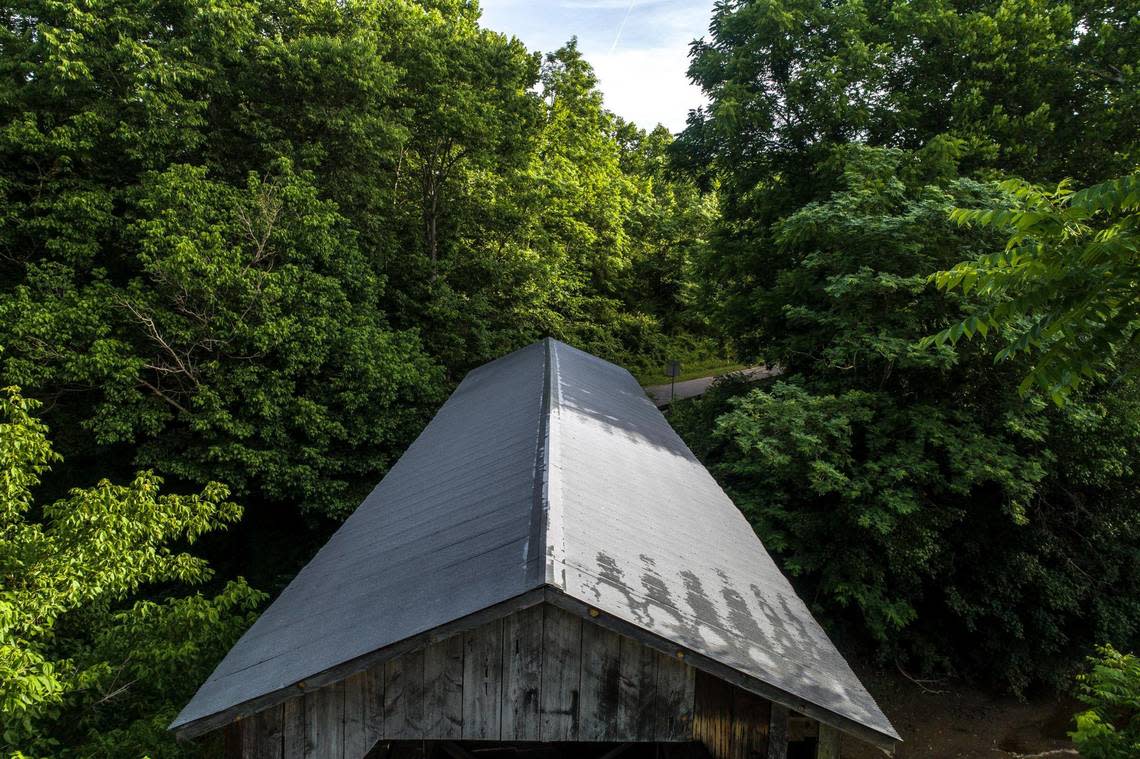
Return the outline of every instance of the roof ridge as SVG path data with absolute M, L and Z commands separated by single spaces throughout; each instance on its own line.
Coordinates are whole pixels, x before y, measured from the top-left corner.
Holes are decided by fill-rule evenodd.
M 545 426 L 543 443 L 545 450 L 545 465 L 542 475 L 544 525 L 545 581 L 547 585 L 561 589 L 566 587 L 564 575 L 560 577 L 557 572 L 557 565 L 564 563 L 565 553 L 563 526 L 563 515 L 560 496 L 560 480 L 561 472 L 559 420 L 563 403 L 558 352 L 559 342 L 551 338 L 546 339 L 546 385 L 545 392 L 548 396 L 548 403 L 544 411 Z

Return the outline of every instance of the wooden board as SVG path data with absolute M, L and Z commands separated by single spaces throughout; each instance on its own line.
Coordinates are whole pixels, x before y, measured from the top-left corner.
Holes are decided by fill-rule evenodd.
M 223 747 L 223 754 L 226 759 L 242 759 L 245 746 L 244 741 L 246 720 L 239 720 L 225 726 L 222 737 Z
M 695 687 L 693 725 L 693 739 L 704 743 L 713 759 L 732 759 L 732 739 L 734 731 L 733 709 L 734 701 L 733 687 L 724 681 L 699 671 L 695 675 Z
M 733 732 L 731 752 L 733 759 L 766 759 L 768 752 L 768 736 L 771 702 L 757 695 L 733 686 Z
M 383 669 L 373 668 L 350 676 L 345 680 L 344 703 L 344 759 L 363 759 L 383 734 Z
M 840 747 L 841 733 L 834 728 L 820 723 L 817 751 L 816 755 L 817 759 L 840 759 Z
M 504 647 L 503 660 L 502 723 L 501 736 L 503 741 L 538 741 L 541 734 L 539 708 L 539 697 L 541 685 L 544 606 L 536 605 L 504 619 L 503 640 Z
M 585 621 L 582 628 L 579 733 L 579 741 L 615 741 L 619 739 L 618 718 L 620 695 L 620 667 L 621 637 L 616 633 Z
M 548 606 L 545 611 L 544 624 L 542 678 L 540 700 L 540 720 L 541 740 L 545 742 L 574 741 L 578 740 L 581 660 L 581 635 L 583 622 L 580 618 L 554 606 Z
M 458 739 L 462 737 L 463 714 L 463 635 L 455 635 L 428 645 L 425 650 L 424 669 L 424 736 L 429 739 Z
M 502 663 L 503 643 L 503 620 L 496 620 L 464 634 L 463 683 L 463 712 L 462 735 L 465 740 L 496 740 L 500 738 L 503 669 Z
M 787 759 L 788 745 L 788 719 L 789 713 L 787 707 L 773 703 L 771 707 L 769 726 L 768 759 Z
M 331 684 L 304 695 L 304 701 L 306 732 L 306 759 L 321 759 L 343 755 L 344 735 L 344 683 Z
M 386 662 L 384 668 L 384 706 L 383 713 L 385 738 L 395 740 L 419 740 L 423 738 L 424 698 L 424 650 L 420 649 Z
M 654 740 L 666 742 L 676 742 L 689 740 L 692 734 L 692 723 L 695 685 L 694 670 L 677 657 L 658 653 Z
M 283 748 L 282 724 L 284 705 L 279 705 L 262 711 L 241 722 L 243 743 L 241 755 L 243 759 L 281 759 Z
M 618 734 L 622 736 L 622 740 L 649 741 L 653 739 L 655 728 L 656 681 L 657 673 L 657 651 L 629 638 L 622 636 L 620 646 L 619 698 L 616 721 Z
M 299 696 L 286 701 L 283 705 L 283 759 L 301 759 L 305 756 L 306 748 L 304 697 Z

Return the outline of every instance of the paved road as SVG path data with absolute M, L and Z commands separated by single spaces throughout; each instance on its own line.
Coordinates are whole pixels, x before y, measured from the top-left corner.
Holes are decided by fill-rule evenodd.
M 675 400 L 680 400 L 701 395 L 710 387 L 719 374 L 675 383 Z M 671 393 L 671 388 L 669 384 L 644 387 L 647 393 L 658 407 L 666 406 L 670 403 Z M 743 374 L 752 379 L 761 379 L 778 373 L 778 371 L 765 366 L 761 365 L 733 372 Z

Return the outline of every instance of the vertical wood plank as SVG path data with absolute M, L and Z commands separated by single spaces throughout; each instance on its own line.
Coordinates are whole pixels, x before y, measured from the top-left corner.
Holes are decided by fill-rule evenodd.
M 281 759 L 283 748 L 282 723 L 284 707 L 280 704 L 257 713 L 242 721 L 242 758 L 247 759 Z
M 305 694 L 306 750 L 306 759 L 326 759 L 343 756 L 344 738 L 344 682 L 336 682 Z
M 768 739 L 768 759 L 787 759 L 788 745 L 788 708 L 782 705 L 773 703 L 771 707 Z
M 582 622 L 580 618 L 554 606 L 547 606 L 544 617 L 542 680 L 540 696 L 540 718 L 541 740 L 545 742 L 566 741 L 577 741 L 579 726 L 579 697 L 581 658 L 581 638 Z
M 734 687 L 732 752 L 733 759 L 763 759 L 767 758 L 768 733 L 771 703 L 762 697 L 739 688 Z
M 582 622 L 582 669 L 580 687 L 580 727 L 578 741 L 603 741 L 632 740 L 628 737 L 618 735 L 618 707 L 620 696 L 620 661 L 621 639 L 618 634 L 589 622 Z
M 349 676 L 345 681 L 344 705 L 345 717 L 344 748 L 345 759 L 362 759 L 372 748 L 383 734 L 383 669 L 381 665 Z
M 283 759 L 304 759 L 306 748 L 304 697 L 299 696 L 286 701 L 283 705 Z
M 688 740 L 692 734 L 692 720 L 694 701 L 695 675 L 693 668 L 677 657 L 658 653 L 656 706 L 655 711 L 655 737 L 657 741 L 672 742 Z
M 223 750 L 225 759 L 243 759 L 244 740 L 245 730 L 244 720 L 240 719 L 225 726 L 223 733 Z
M 540 604 L 515 613 L 504 619 L 503 639 L 504 647 L 503 662 L 504 666 L 501 741 L 538 741 L 541 735 L 539 716 L 539 696 L 541 685 L 544 607 Z
M 463 677 L 463 714 L 462 737 L 467 740 L 499 740 L 501 727 L 503 627 L 501 618 L 464 634 Z
M 656 675 L 657 655 L 654 650 L 630 638 L 621 637 L 618 718 L 618 730 L 623 741 L 652 741 L 655 729 Z
M 236 756 L 242 759 L 255 759 L 258 755 L 258 750 L 260 743 L 260 739 L 256 722 L 258 714 L 247 716 L 230 726 L 237 729 L 235 739 L 239 744 Z
M 694 740 L 702 742 L 714 759 L 731 759 L 733 727 L 733 701 L 732 686 L 720 679 L 701 671 L 696 671 L 695 678 L 694 710 L 692 728 Z
M 423 739 L 424 675 L 424 649 L 417 649 L 385 662 L 384 669 L 384 729 L 386 738 L 397 740 L 419 740 Z
M 457 740 L 462 737 L 463 715 L 463 635 L 454 635 L 443 640 L 429 644 L 424 651 L 424 738 L 430 740 Z
M 819 736 L 816 755 L 816 759 L 839 759 L 840 755 L 840 747 L 841 733 L 836 729 L 827 725 L 819 724 Z

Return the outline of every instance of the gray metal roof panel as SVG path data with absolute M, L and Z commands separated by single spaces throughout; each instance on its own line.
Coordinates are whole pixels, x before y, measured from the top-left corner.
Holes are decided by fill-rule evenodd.
M 526 571 L 535 508 L 536 456 L 544 425 L 545 345 L 534 344 L 470 373 L 391 471 L 238 642 L 171 725 L 175 729 L 291 685 L 357 657 L 447 623 L 542 585 L 541 570 Z
M 624 369 L 550 339 L 523 349 L 471 372 L 385 479 L 236 645 L 171 726 L 177 728 L 289 686 L 345 662 L 507 600 L 545 584 L 628 623 L 894 740 L 898 735 L 793 590 L 742 515 Z
M 749 523 L 686 446 L 628 372 L 568 346 L 554 344 L 554 399 L 549 430 L 554 487 L 549 494 L 552 584 L 580 601 L 896 740 L 899 736 L 762 546 Z

